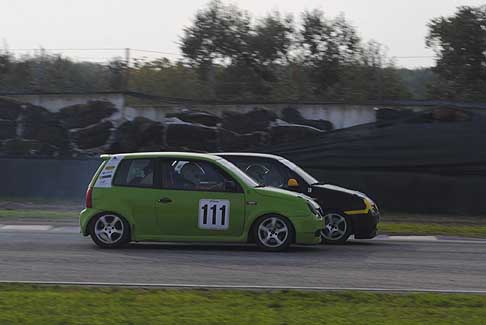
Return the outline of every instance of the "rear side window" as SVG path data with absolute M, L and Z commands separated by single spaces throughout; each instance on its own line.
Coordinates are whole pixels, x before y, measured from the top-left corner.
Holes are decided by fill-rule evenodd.
M 154 187 L 154 180 L 155 164 L 153 159 L 124 159 L 118 167 L 114 178 L 113 185 L 118 186 L 146 187 Z

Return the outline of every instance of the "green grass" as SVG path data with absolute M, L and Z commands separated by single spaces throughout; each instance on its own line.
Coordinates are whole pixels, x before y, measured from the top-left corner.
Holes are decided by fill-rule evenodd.
M 386 294 L 355 292 L 329 293 L 319 292 L 277 291 L 273 292 L 257 291 L 191 290 L 160 290 L 58 287 L 19 285 L 0 285 L 0 324 L 325 324 L 484 324 L 486 320 L 486 296 L 474 295 L 439 294 Z
M 486 226 L 482 225 L 472 225 L 450 224 L 422 223 L 406 223 L 386 222 L 382 222 L 378 225 L 379 233 L 395 235 L 399 234 L 402 235 L 441 235 L 448 236 L 486 238 Z
M 84 203 L 84 196 L 77 199 L 50 198 L 38 197 L 28 197 L 6 196 L 0 196 L 0 202 L 11 202 L 20 203 L 33 204 L 37 204 L 46 205 L 44 204 L 53 205 L 74 205 L 76 206 Z
M 0 209 L 0 221 L 2 217 L 3 218 L 51 218 L 55 219 L 64 218 L 75 218 L 79 216 L 79 212 L 71 211 L 42 210 L 35 209 L 15 210 L 4 209 Z

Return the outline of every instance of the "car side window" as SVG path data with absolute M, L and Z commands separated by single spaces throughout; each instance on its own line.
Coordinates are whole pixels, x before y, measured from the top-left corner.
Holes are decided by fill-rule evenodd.
M 154 168 L 155 164 L 153 159 L 124 159 L 120 164 L 120 165 L 117 169 L 114 179 L 113 184 L 117 186 L 147 187 L 154 187 Z
M 241 187 L 234 179 L 221 169 L 208 161 L 168 159 L 170 160 L 162 160 L 162 175 L 163 173 L 162 187 L 166 189 L 172 189 L 192 191 L 236 192 L 242 192 Z
M 288 173 L 277 163 L 271 160 L 265 159 L 261 159 L 235 158 L 229 160 L 232 162 L 249 176 L 257 182 L 257 183 L 280 188 L 283 188 L 287 186 L 288 177 Z

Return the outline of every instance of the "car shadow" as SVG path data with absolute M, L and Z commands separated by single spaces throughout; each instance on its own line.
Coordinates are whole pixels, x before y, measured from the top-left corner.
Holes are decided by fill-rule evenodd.
M 368 246 L 377 244 L 377 242 L 375 241 L 371 241 L 367 240 L 365 241 L 361 241 L 351 240 L 353 241 L 348 241 L 342 244 L 327 244 L 327 245 L 332 247 L 333 246 Z
M 340 244 L 324 244 L 324 246 L 327 246 L 331 248 L 334 247 L 369 247 L 374 246 L 372 247 L 389 246 L 400 246 L 401 244 L 399 241 L 395 242 L 379 240 L 371 240 L 367 239 L 369 240 L 353 240 Z
M 210 251 L 233 252 L 252 252 L 280 254 L 299 252 L 314 252 L 318 253 L 323 251 L 323 245 L 312 245 L 307 246 L 301 245 L 294 245 L 289 247 L 286 251 L 278 252 L 270 252 L 259 249 L 256 245 L 248 244 L 230 244 L 186 243 L 171 243 L 142 242 L 138 243 L 131 243 L 121 248 L 124 250 L 130 250 L 134 251 L 139 250 L 155 250 L 178 251 Z

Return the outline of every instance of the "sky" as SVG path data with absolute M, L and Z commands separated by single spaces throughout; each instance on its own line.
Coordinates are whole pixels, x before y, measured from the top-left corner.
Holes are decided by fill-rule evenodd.
M 0 41 L 14 53 L 19 55 L 30 52 L 20 50 L 37 48 L 54 49 L 64 49 L 54 51 L 80 60 L 105 61 L 114 56 L 124 56 L 123 48 L 129 48 L 167 52 L 166 57 L 175 58 L 180 54 L 177 44 L 184 27 L 189 25 L 196 12 L 207 4 L 209 0 L 181 0 L 177 1 L 157 0 L 1 0 L 2 6 L 0 13 Z M 293 15 L 297 19 L 304 10 L 321 9 L 328 18 L 343 14 L 350 23 L 356 27 L 363 41 L 374 40 L 386 45 L 388 57 L 396 57 L 397 65 L 409 68 L 434 65 L 433 52 L 425 47 L 424 39 L 427 33 L 426 25 L 432 18 L 453 14 L 457 6 L 466 5 L 476 6 L 486 4 L 485 0 L 302 0 L 225 0 L 224 3 L 232 3 L 258 17 L 275 10 Z M 149 52 L 131 51 L 132 57 L 151 57 L 163 55 Z M 108 49 L 116 50 L 92 50 L 76 51 L 67 49 Z M 402 57 L 424 57 L 428 58 L 404 58 Z

